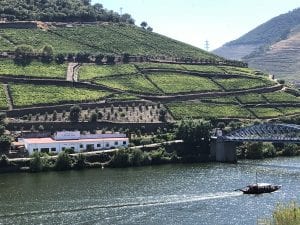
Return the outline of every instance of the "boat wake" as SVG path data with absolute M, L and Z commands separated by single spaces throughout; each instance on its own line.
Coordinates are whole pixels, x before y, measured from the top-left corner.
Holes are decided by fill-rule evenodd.
M 0 214 L 0 218 L 19 217 L 26 216 L 24 217 L 36 215 L 50 214 L 67 213 L 78 212 L 88 210 L 100 209 L 121 208 L 141 207 L 154 206 L 158 206 L 176 204 L 182 204 L 192 202 L 224 198 L 235 197 L 243 195 L 241 192 L 220 192 L 218 193 L 209 193 L 201 195 L 178 195 L 156 196 L 142 197 L 132 198 L 131 202 L 111 204 L 112 205 L 93 205 L 82 207 L 65 209 L 55 210 L 49 210 L 31 211 L 16 213 Z

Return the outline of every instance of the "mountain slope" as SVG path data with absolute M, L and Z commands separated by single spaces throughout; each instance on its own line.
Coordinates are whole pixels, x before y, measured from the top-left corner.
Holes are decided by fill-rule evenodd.
M 300 57 L 299 44 L 299 39 L 300 31 L 299 27 L 300 23 L 300 7 L 290 12 L 278 16 L 259 26 L 236 40 L 230 42 L 219 48 L 214 51 L 215 54 L 232 59 L 242 60 L 248 62 L 250 66 L 276 75 L 283 78 L 294 81 L 300 78 L 296 76 L 300 71 L 300 65 L 298 62 Z
M 171 57 L 186 58 L 186 57 L 206 59 L 216 59 L 219 57 L 195 47 L 138 27 L 133 25 L 118 23 L 107 23 L 103 24 L 93 25 L 66 27 L 51 27 L 47 30 L 35 29 L 0 29 L 0 51 L 14 51 L 17 46 L 22 44 L 31 45 L 37 52 L 46 45 L 50 45 L 53 47 L 54 53 L 76 53 L 81 52 L 113 54 L 121 54 L 126 52 L 132 55 L 166 56 Z

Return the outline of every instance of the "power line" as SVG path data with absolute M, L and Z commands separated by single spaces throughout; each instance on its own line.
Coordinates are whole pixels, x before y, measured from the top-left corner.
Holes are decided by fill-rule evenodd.
M 204 44 L 204 47 L 206 51 L 209 51 L 209 41 L 207 39 Z

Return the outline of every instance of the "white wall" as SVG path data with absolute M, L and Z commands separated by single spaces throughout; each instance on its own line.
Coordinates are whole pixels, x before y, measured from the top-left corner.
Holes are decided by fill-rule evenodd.
M 42 148 L 49 148 L 49 152 L 54 153 L 58 153 L 62 151 L 64 150 L 62 149 L 69 149 L 73 147 L 75 152 L 80 152 L 86 150 L 87 150 L 87 145 L 91 145 L 93 150 L 97 150 L 114 148 L 123 146 L 126 147 L 128 146 L 128 139 L 126 139 L 126 144 L 123 144 L 123 140 L 113 141 L 109 140 L 97 141 L 81 142 L 83 143 L 68 141 L 51 143 L 47 144 L 48 143 L 38 144 L 29 144 L 25 139 L 24 141 L 25 147 L 28 151 L 30 155 L 34 153 L 34 150 L 38 149 L 36 150 L 40 153 Z M 56 148 L 56 151 L 52 151 L 51 148 Z M 114 143 L 117 142 L 117 144 Z

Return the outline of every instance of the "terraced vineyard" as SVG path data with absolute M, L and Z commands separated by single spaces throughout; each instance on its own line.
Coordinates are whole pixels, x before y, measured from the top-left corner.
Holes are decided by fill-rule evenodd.
M 25 66 L 15 64 L 12 60 L 0 60 L 0 76 L 2 75 L 17 76 L 26 76 L 42 78 L 52 78 L 65 79 L 67 70 L 67 64 L 60 64 L 52 63 L 48 64 L 35 61 L 31 62 L 29 65 Z
M 217 104 L 199 103 L 191 102 L 185 103 L 187 102 L 183 102 L 179 103 L 173 103 L 167 104 L 168 109 L 169 109 L 174 117 L 178 120 L 186 118 L 192 118 L 196 119 L 205 118 L 209 119 L 210 118 L 254 118 L 254 116 L 246 109 L 242 108 L 237 105 L 231 105 L 225 104 L 227 105 Z
M 3 86 L 4 85 L 0 84 L 1 85 L 0 92 L 0 108 L 1 110 L 5 110 L 8 109 L 7 101 Z
M 70 28 L 54 28 L 44 31 L 38 29 L 28 30 L 5 29 L 0 31 L 0 51 L 13 51 L 19 44 L 30 44 L 37 52 L 47 44 L 53 45 L 54 53 L 71 53 L 86 52 L 96 54 L 122 54 L 126 52 L 131 55 L 169 57 L 202 59 L 203 65 L 170 63 L 155 61 L 138 63 L 107 65 L 82 64 L 73 71 L 72 65 L 51 63 L 47 64 L 35 61 L 27 66 L 18 66 L 12 60 L 0 59 L 0 81 L 8 84 L 9 90 L 2 84 L 0 99 L 0 109 L 33 107 L 38 106 L 51 106 L 59 104 L 88 102 L 94 103 L 102 100 L 111 103 L 138 100 L 146 100 L 168 109 L 168 120 L 173 121 L 170 114 L 177 120 L 188 117 L 193 118 L 212 118 L 267 119 L 300 114 L 300 98 L 282 91 L 282 87 L 275 81 L 269 79 L 267 75 L 249 68 L 229 66 L 222 64 L 206 64 L 210 61 L 218 60 L 218 57 L 191 46 L 151 32 L 130 25 L 118 24 L 104 24 L 100 25 L 79 26 Z M 127 116 L 128 121 L 159 121 L 159 106 L 154 110 L 148 110 L 149 115 L 140 117 L 142 112 L 131 112 L 122 119 L 121 112 L 115 117 L 111 115 L 110 120 L 122 121 Z M 55 78 L 61 80 L 42 80 L 48 78 Z M 108 120 L 105 116 L 102 120 Z
M 38 105 L 48 105 L 66 103 L 95 101 L 100 100 L 104 98 L 110 94 L 109 92 L 101 91 L 90 90 L 82 88 L 62 87 L 51 85 L 43 85 L 21 84 L 10 84 L 9 86 L 13 100 L 14 106 L 18 108 L 23 107 Z
M 79 76 L 81 81 L 82 80 L 92 80 L 95 78 L 99 78 L 111 76 L 115 75 L 134 74 L 138 72 L 134 65 L 130 64 L 123 64 L 119 65 L 109 65 L 111 66 L 106 65 L 102 66 L 92 65 L 85 65 L 80 67 Z
M 157 85 L 157 87 L 165 93 L 168 94 L 184 92 L 193 92 L 200 91 L 198 92 L 219 91 L 220 87 L 218 86 L 209 79 L 204 77 L 200 77 L 187 75 L 183 74 L 161 73 L 153 73 L 147 75 L 151 81 Z
M 208 59 L 219 58 L 200 49 L 155 33 L 146 31 L 145 30 L 132 25 L 124 24 L 116 24 L 113 23 L 109 24 L 93 25 L 69 28 L 51 28 L 47 31 L 36 29 L 4 29 L 0 30 L 0 51 L 13 51 L 17 45 L 25 44 L 33 46 L 34 49 L 38 51 L 46 45 L 52 45 L 54 49 L 54 53 L 72 53 L 83 52 L 111 54 L 121 54 L 125 52 L 129 53 L 131 55 L 142 55 L 197 58 Z

